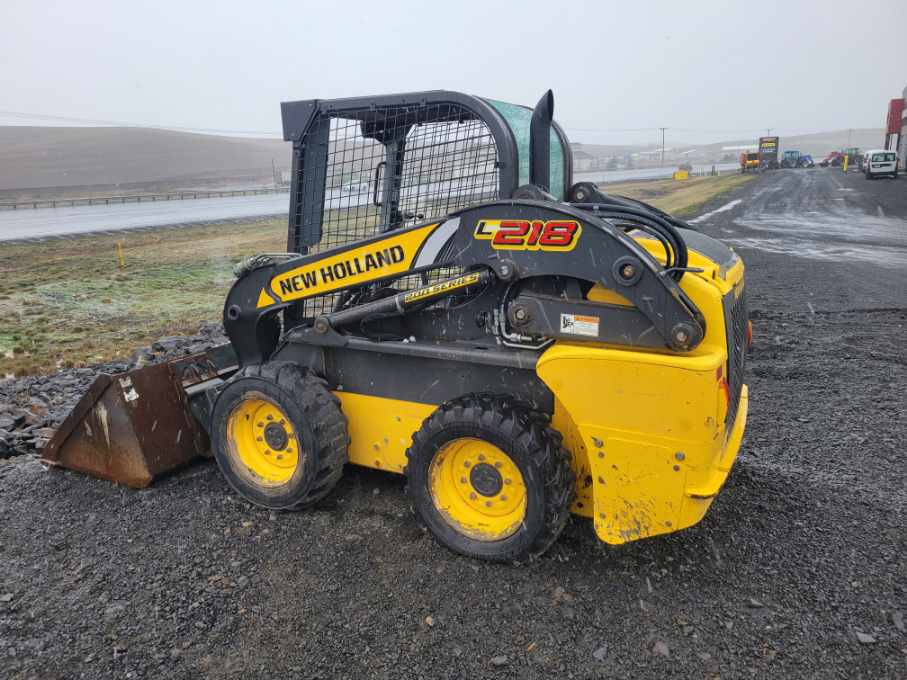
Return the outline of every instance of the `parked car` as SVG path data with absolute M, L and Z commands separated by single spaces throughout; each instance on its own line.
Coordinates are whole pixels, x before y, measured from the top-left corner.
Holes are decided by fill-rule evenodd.
M 798 164 L 799 168 L 811 168 L 815 166 L 815 162 L 810 154 L 802 154 L 799 159 Z
M 864 172 L 867 179 L 873 179 L 878 176 L 888 176 L 896 178 L 898 174 L 897 165 L 897 156 L 894 151 L 881 149 L 865 151 L 864 158 L 867 160 L 864 164 Z

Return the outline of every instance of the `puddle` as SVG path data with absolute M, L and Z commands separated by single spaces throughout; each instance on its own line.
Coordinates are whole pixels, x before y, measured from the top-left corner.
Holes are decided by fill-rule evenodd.
M 817 261 L 835 261 L 839 263 L 854 260 L 871 263 L 879 266 L 902 269 L 907 265 L 907 249 L 895 246 L 863 245 L 851 243 L 820 242 L 815 240 L 782 238 L 754 238 L 745 238 L 725 239 L 726 242 L 736 247 L 748 248 Z
M 872 215 L 851 210 L 838 210 L 831 212 L 818 212 L 794 213 L 788 212 L 773 214 L 744 215 L 734 220 L 734 224 L 757 231 L 777 232 L 787 237 L 815 236 L 865 244 L 869 247 L 876 247 L 865 242 L 871 240 L 885 241 L 885 245 L 907 246 L 907 220 L 879 215 Z
M 688 224 L 697 224 L 705 221 L 717 214 L 729 211 L 731 210 L 743 202 L 742 199 L 736 199 L 712 211 L 706 213 L 694 219 L 688 220 Z

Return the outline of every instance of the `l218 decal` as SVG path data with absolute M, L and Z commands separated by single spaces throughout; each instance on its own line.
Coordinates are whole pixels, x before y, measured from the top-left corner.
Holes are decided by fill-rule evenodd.
M 561 220 L 543 221 L 542 220 L 478 220 L 473 237 L 479 240 L 489 240 L 492 248 L 498 250 L 534 250 L 567 252 L 573 249 L 578 242 L 582 231 L 581 223 L 571 220 Z

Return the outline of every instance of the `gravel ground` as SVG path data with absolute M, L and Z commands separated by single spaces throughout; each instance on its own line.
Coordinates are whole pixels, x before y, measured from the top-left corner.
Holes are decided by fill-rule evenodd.
M 197 334 L 192 336 L 176 336 L 161 338 L 148 347 L 139 350 L 127 361 L 117 361 L 86 367 L 66 369 L 53 374 L 0 380 L 0 459 L 28 453 L 38 453 L 44 447 L 56 428 L 78 401 L 100 372 L 117 373 L 199 352 L 227 341 L 221 324 L 209 322 L 201 325 Z
M 254 509 L 231 494 L 212 463 L 199 463 L 139 493 L 68 472 L 44 469 L 32 454 L 0 461 L 0 677 L 285 678 L 627 678 L 907 678 L 906 467 L 902 464 L 907 374 L 905 283 L 907 245 L 892 224 L 907 230 L 904 181 L 878 183 L 819 169 L 768 173 L 732 197 L 742 202 L 701 222 L 702 229 L 738 243 L 746 262 L 756 337 L 750 364 L 751 419 L 740 461 L 706 519 L 688 531 L 614 548 L 599 544 L 587 522 L 576 520 L 543 559 L 522 568 L 486 564 L 451 555 L 420 530 L 409 513 L 401 477 L 351 468 L 333 494 L 315 510 L 294 515 Z M 817 245 L 885 250 L 885 266 L 854 255 L 842 261 L 819 251 L 806 258 L 803 215 L 820 225 L 844 218 L 841 233 L 816 235 Z M 766 243 L 745 245 L 747 238 L 787 242 L 787 250 Z M 892 222 L 881 224 L 878 206 Z

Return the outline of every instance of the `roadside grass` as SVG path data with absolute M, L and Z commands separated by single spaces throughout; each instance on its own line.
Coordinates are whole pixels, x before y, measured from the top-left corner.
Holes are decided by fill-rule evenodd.
M 202 321 L 220 319 L 224 298 L 233 280 L 232 266 L 250 254 L 285 250 L 286 219 L 262 221 L 131 231 L 24 243 L 0 244 L 0 375 L 46 372 L 56 368 L 128 357 L 132 351 L 164 335 L 195 332 Z M 116 242 L 122 242 L 126 267 L 119 269 Z
M 693 177 L 687 180 L 675 181 L 670 179 L 649 181 L 635 181 L 600 185 L 601 189 L 607 193 L 626 196 L 647 202 L 663 210 L 679 217 L 693 216 L 699 207 L 711 200 L 734 190 L 755 178 L 752 174 L 734 174 L 717 176 Z
M 282 218 L 256 221 L 127 231 L 34 242 L 0 244 L 0 375 L 41 373 L 65 366 L 75 366 L 128 357 L 134 350 L 166 335 L 193 333 L 205 321 L 220 320 L 224 299 L 233 280 L 232 266 L 247 255 L 285 250 L 286 220 Z M 708 201 L 751 180 L 751 176 L 731 175 L 678 181 L 666 180 L 630 182 L 604 185 L 604 191 L 638 198 L 677 215 L 688 215 Z M 122 242 L 126 266 L 119 269 L 116 242 Z

